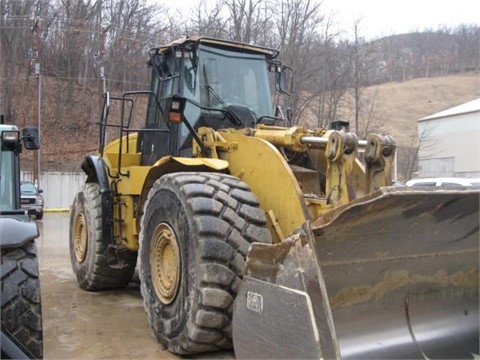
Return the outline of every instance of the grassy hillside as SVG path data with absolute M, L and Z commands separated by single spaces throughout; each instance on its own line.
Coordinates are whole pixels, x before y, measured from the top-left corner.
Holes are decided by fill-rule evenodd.
M 480 74 L 474 73 L 470 74 L 431 78 L 415 79 L 403 82 L 387 83 L 371 87 L 366 90 L 367 94 L 377 93 L 376 103 L 377 107 L 376 115 L 385 119 L 384 130 L 393 136 L 399 146 L 407 146 L 410 142 L 412 136 L 416 136 L 417 126 L 417 120 L 480 97 Z M 346 115 L 351 111 L 347 108 Z

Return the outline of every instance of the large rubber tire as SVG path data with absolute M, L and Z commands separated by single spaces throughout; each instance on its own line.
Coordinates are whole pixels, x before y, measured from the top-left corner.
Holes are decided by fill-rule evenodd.
M 149 193 L 141 222 L 140 245 L 140 269 L 141 289 L 148 320 L 158 341 L 171 352 L 178 354 L 188 354 L 232 348 L 232 329 L 231 322 L 234 300 L 239 288 L 245 265 L 245 259 L 250 243 L 255 242 L 271 243 L 271 235 L 265 226 L 266 218 L 255 195 L 251 192 L 247 184 L 232 176 L 212 173 L 177 173 L 164 176 L 156 181 Z
M 43 335 L 42 322 L 41 293 L 36 244 L 32 241 L 20 248 L 8 249 L 2 249 L 1 254 L 1 321 L 2 327 L 10 333 L 20 345 L 31 353 L 26 356 L 32 356 L 39 359 L 43 358 Z
M 121 260 L 125 263 L 126 267 L 120 268 L 110 267 L 108 263 L 107 252 L 107 246 L 112 242 L 111 239 L 102 239 L 102 209 L 100 189 L 98 183 L 86 183 L 82 191 L 77 194 L 74 200 L 70 218 L 70 234 L 69 238 L 70 250 L 70 256 L 72 267 L 79 285 L 83 289 L 93 291 L 120 288 L 126 286 L 132 279 L 135 269 L 137 256 L 137 252 L 129 251 L 125 251 L 121 253 Z

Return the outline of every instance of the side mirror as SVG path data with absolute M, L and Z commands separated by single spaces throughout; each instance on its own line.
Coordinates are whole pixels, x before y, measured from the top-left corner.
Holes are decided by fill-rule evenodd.
M 168 78 L 172 76 L 172 74 L 169 67 L 166 56 L 162 53 L 159 53 L 155 52 L 150 54 L 149 65 L 153 65 L 155 70 L 157 71 L 160 78 Z
M 38 150 L 40 147 L 40 143 L 38 134 L 38 130 L 35 128 L 24 128 L 22 131 L 22 138 L 24 145 L 27 150 Z
M 282 65 L 281 70 L 282 71 L 277 71 L 275 76 L 276 78 L 276 86 L 278 91 L 285 94 L 290 95 L 292 94 L 292 89 L 293 69 L 289 67 L 283 66 Z

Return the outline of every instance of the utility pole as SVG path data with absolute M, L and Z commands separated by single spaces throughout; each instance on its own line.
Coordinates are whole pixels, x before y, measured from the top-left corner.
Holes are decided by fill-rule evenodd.
M 32 28 L 32 32 L 34 36 L 34 72 L 36 80 L 36 85 L 34 93 L 34 104 L 36 104 L 37 114 L 37 126 L 39 137 L 39 142 L 41 138 L 41 77 L 39 56 L 41 48 L 40 29 L 40 18 L 36 16 L 34 24 Z M 33 151 L 34 160 L 33 179 L 36 186 L 40 188 L 40 150 Z
M 360 92 L 359 69 L 360 65 L 359 56 L 359 49 L 358 28 L 358 24 L 359 24 L 358 20 L 355 20 L 354 25 L 354 56 L 354 89 L 355 93 L 354 98 L 355 96 L 355 131 L 358 136 L 360 134 L 359 125 L 360 99 Z
M 99 102 L 100 108 L 100 112 L 103 105 L 103 95 L 106 91 L 106 84 L 105 73 L 104 60 L 105 50 L 106 34 L 109 28 L 110 27 L 102 27 L 102 0 L 97 0 L 97 27 L 99 34 L 99 49 L 98 53 L 96 57 L 96 63 L 98 64 L 99 74 L 100 80 L 98 85 L 98 89 L 100 96 Z

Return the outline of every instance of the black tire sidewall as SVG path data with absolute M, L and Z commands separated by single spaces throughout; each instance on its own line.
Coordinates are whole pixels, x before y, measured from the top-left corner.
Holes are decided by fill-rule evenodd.
M 76 196 L 73 203 L 73 208 L 70 217 L 70 234 L 69 239 L 71 264 L 78 283 L 81 288 L 86 288 L 88 283 L 88 274 L 92 271 L 91 267 L 93 266 L 95 259 L 94 260 L 95 245 L 93 241 L 94 234 L 91 233 L 90 228 L 90 224 L 93 219 L 89 218 L 89 214 L 86 196 L 82 190 Z M 85 258 L 82 262 L 79 262 L 75 255 L 73 238 L 74 240 L 73 228 L 74 230 L 74 223 L 79 214 L 83 214 L 85 218 L 85 224 L 87 232 L 87 250 Z
M 1 314 L 2 326 L 13 335 L 20 344 L 36 358 L 43 358 L 43 332 L 41 298 L 41 293 L 37 249 L 35 243 L 32 241 L 18 248 L 10 249 L 2 249 L 1 257 L 2 259 L 2 277 L 1 281 L 2 297 L 2 305 Z M 14 333 L 19 332 L 20 339 Z M 20 283 L 18 279 L 23 279 Z
M 151 198 L 151 204 L 144 215 L 144 221 L 143 225 L 145 230 L 144 239 L 140 247 L 141 281 L 141 288 L 144 299 L 149 299 L 150 303 L 146 305 L 150 323 L 158 337 L 159 341 L 166 346 L 182 332 L 186 325 L 191 307 L 195 302 L 190 297 L 194 295 L 193 286 L 195 279 L 195 270 L 192 265 L 195 264 L 193 248 L 194 244 L 190 240 L 191 225 L 184 211 L 184 205 L 175 192 L 169 189 L 162 188 Z M 166 305 L 162 303 L 156 294 L 152 282 L 150 260 L 150 249 L 153 232 L 158 224 L 165 222 L 171 227 L 175 234 L 179 248 L 181 265 L 179 289 L 172 303 Z M 174 319 L 171 329 L 166 329 L 163 324 Z
M 199 172 L 166 174 L 156 181 L 150 190 L 143 209 L 140 231 L 140 269 L 141 290 L 149 322 L 156 337 L 169 351 L 178 354 L 187 354 L 231 348 L 231 317 L 233 304 L 244 269 L 245 259 L 249 244 L 253 242 L 271 242 L 270 233 L 265 227 L 266 217 L 256 197 L 251 191 L 248 185 L 237 178 L 226 174 Z M 179 291 L 171 304 L 163 304 L 156 295 L 152 282 L 152 270 L 150 266 L 150 259 L 152 236 L 156 227 L 162 222 L 167 223 L 175 234 L 180 253 L 181 269 Z
M 70 218 L 70 232 L 69 236 L 70 256 L 72 267 L 79 285 L 83 289 L 94 291 L 97 290 L 106 290 L 124 287 L 129 283 L 134 274 L 137 258 L 137 251 L 133 251 L 126 249 L 113 254 L 119 262 L 125 266 L 118 267 L 116 263 L 111 264 L 108 251 L 108 246 L 113 243 L 113 239 L 109 238 L 103 238 L 103 226 L 112 226 L 112 224 L 103 224 L 102 207 L 102 200 L 103 196 L 100 191 L 100 187 L 98 183 L 86 183 L 83 190 L 78 193 L 74 200 Z M 75 256 L 74 241 L 74 237 L 75 223 L 77 218 L 81 213 L 84 217 L 87 240 L 87 247 L 84 260 L 79 262 Z

